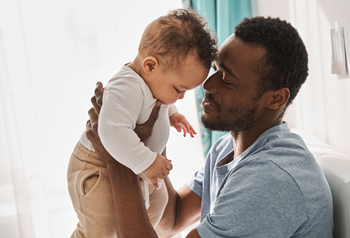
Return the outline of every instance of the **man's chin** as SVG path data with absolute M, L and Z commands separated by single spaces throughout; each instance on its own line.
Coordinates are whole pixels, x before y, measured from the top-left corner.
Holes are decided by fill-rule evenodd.
M 211 128 L 213 123 L 212 123 L 208 120 L 208 116 L 204 111 L 203 114 L 201 116 L 201 120 L 205 128 L 209 130 L 214 130 Z
M 214 131 L 215 130 L 220 130 L 220 126 L 218 124 L 215 120 L 209 120 L 209 118 L 204 115 L 204 112 L 201 117 L 201 121 L 202 121 L 204 127 L 208 130 Z
M 214 131 L 230 131 L 229 127 L 224 123 L 220 121 L 219 122 L 219 118 L 214 118 L 216 119 L 209 118 L 204 112 L 201 117 L 201 122 L 202 120 L 203 125 L 207 130 Z

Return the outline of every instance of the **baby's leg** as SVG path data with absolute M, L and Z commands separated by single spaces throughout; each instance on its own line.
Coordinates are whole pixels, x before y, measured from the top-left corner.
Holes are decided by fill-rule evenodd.
M 116 233 L 114 225 L 114 212 L 112 196 L 108 174 L 105 167 L 100 163 L 103 161 L 96 161 L 97 157 L 96 154 L 88 150 L 79 143 L 78 143 L 71 157 L 69 164 L 67 177 L 68 179 L 68 187 L 71 199 L 79 220 L 77 226 L 70 238 L 77 238 L 116 237 Z
M 158 180 L 162 182 L 162 187 L 158 190 L 156 190 L 151 183 L 148 183 L 149 197 L 149 202 L 150 206 L 147 210 L 148 216 L 153 227 L 156 227 L 162 216 L 168 201 L 168 195 L 167 190 L 165 184 L 163 180 Z M 144 185 L 143 180 L 141 180 L 140 183 L 142 190 L 144 196 L 145 196 Z

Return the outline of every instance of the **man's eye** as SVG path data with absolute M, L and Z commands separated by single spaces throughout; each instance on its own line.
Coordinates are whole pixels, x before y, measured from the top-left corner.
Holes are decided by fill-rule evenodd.
M 222 82 L 227 85 L 231 85 L 231 84 L 225 81 L 224 78 L 222 78 Z
M 226 85 L 234 85 L 231 83 L 229 83 L 225 81 L 225 72 L 223 72 L 222 78 L 222 82 Z
M 179 94 L 180 92 L 175 86 L 174 88 Z

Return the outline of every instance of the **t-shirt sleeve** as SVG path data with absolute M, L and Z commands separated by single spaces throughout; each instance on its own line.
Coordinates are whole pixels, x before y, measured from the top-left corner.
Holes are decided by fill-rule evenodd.
M 173 114 L 178 112 L 178 111 L 177 107 L 173 104 L 172 103 L 169 107 L 168 113 L 169 117 L 173 115 Z
M 229 174 L 220 191 L 216 200 L 212 213 L 208 214 L 198 226 L 197 231 L 201 237 L 257 237 L 261 238 L 282 237 L 291 237 L 294 233 L 307 219 L 306 209 L 302 194 L 295 182 L 288 174 L 277 166 L 269 163 L 265 164 L 250 166 L 249 164 L 233 173 Z
M 187 184 L 190 189 L 196 194 L 201 197 L 202 197 L 203 186 L 204 174 L 204 166 L 201 170 L 197 171 L 191 179 Z
M 199 171 L 198 170 L 187 184 L 192 191 L 198 195 L 198 196 L 203 197 L 203 192 L 207 189 L 209 189 L 210 179 L 208 176 L 210 173 L 212 160 L 212 156 L 213 150 L 211 149 L 208 154 L 204 165 Z M 212 148 L 216 146 L 214 144 Z M 220 142 L 215 142 L 218 143 Z
M 118 161 L 132 170 L 136 174 L 141 173 L 151 165 L 157 156 L 157 153 L 152 151 L 142 143 L 136 134 L 133 130 L 142 108 L 144 98 L 142 89 L 139 83 L 132 80 L 121 80 L 111 85 L 105 90 L 103 98 L 103 106 L 102 106 L 99 118 L 99 133 L 102 143 L 108 152 Z

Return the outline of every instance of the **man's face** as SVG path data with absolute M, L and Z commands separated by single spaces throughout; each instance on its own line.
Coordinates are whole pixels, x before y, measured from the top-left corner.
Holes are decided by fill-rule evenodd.
M 195 54 L 189 54 L 182 63 L 181 67 L 177 69 L 170 70 L 166 69 L 163 71 L 157 71 L 159 72 L 150 83 L 148 83 L 154 97 L 160 100 L 166 104 L 171 104 L 184 97 L 186 91 L 193 89 L 203 83 L 207 76 L 209 72 L 209 68 L 204 67 Z
M 254 47 L 246 44 L 241 40 L 232 35 L 221 45 L 218 60 L 213 63 L 214 73 L 204 82 L 203 87 L 205 91 L 205 97 L 202 104 L 204 110 L 202 116 L 202 122 L 207 129 L 225 131 L 239 131 L 248 129 L 257 123 L 261 117 L 261 108 L 259 104 L 258 90 L 261 77 L 257 69 L 261 63 L 261 60 L 265 53 L 264 49 L 258 45 Z

